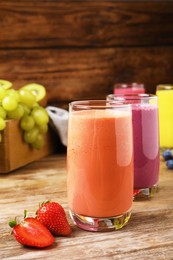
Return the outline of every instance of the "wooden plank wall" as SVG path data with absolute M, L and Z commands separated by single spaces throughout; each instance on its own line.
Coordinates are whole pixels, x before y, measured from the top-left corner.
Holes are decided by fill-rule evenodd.
M 16 89 L 27 83 L 32 82 L 39 82 L 47 87 L 49 104 L 67 108 L 68 103 L 72 100 L 96 98 L 104 98 L 108 93 L 112 93 L 114 82 L 143 82 L 146 86 L 147 92 L 155 93 L 156 84 L 163 83 L 173 83 L 173 2 L 164 0 L 142 1 L 138 0 L 134 1 L 89 1 L 29 0 L 20 0 L 16 1 L 10 0 L 0 0 L 0 7 L 1 12 L 0 19 L 0 78 L 11 80 L 14 84 Z

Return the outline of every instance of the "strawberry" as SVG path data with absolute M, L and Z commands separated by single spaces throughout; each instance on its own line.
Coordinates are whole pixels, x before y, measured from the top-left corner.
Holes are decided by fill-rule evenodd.
M 14 228 L 13 229 L 12 232 L 17 241 L 23 245 L 28 246 L 41 248 L 49 246 L 54 243 L 54 238 L 48 229 L 41 223 L 36 219 L 32 217 L 27 217 L 29 218 L 24 218 L 24 221 L 18 224 L 17 225 L 16 220 L 9 222 L 10 227 Z
M 47 202 L 43 202 L 37 211 L 37 220 L 38 220 L 47 227 L 52 234 L 55 235 L 69 236 L 71 233 L 71 228 L 67 220 L 65 212 L 62 206 L 56 202 L 55 202 L 45 201 Z

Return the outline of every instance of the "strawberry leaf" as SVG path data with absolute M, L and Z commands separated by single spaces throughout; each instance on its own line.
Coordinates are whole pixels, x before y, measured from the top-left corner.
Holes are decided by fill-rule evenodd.
M 16 220 L 17 219 L 13 220 L 8 223 L 11 228 L 15 227 L 17 224 Z

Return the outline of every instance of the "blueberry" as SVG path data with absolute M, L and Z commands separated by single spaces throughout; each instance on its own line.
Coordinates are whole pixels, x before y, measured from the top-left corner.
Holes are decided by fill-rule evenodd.
M 173 169 L 173 159 L 169 159 L 171 160 L 167 160 L 166 164 L 168 168 L 169 169 Z
M 173 159 L 173 157 L 172 150 L 166 149 L 168 150 L 166 150 L 162 153 L 162 157 L 165 158 L 163 159 L 167 161 L 168 160 Z

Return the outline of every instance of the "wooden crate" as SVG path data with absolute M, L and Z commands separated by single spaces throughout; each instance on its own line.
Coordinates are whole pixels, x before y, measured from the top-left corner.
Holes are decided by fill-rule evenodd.
M 39 150 L 33 148 L 29 145 L 24 142 L 23 137 L 23 132 L 20 127 L 19 125 L 19 121 L 15 120 L 8 120 L 7 123 L 5 130 L 1 132 L 2 138 L 1 142 L 0 143 L 0 173 L 6 173 L 16 169 L 29 163 L 35 161 L 39 159 L 55 152 L 56 148 L 55 135 L 49 127 L 49 131 L 45 134 L 45 144 L 43 148 Z

